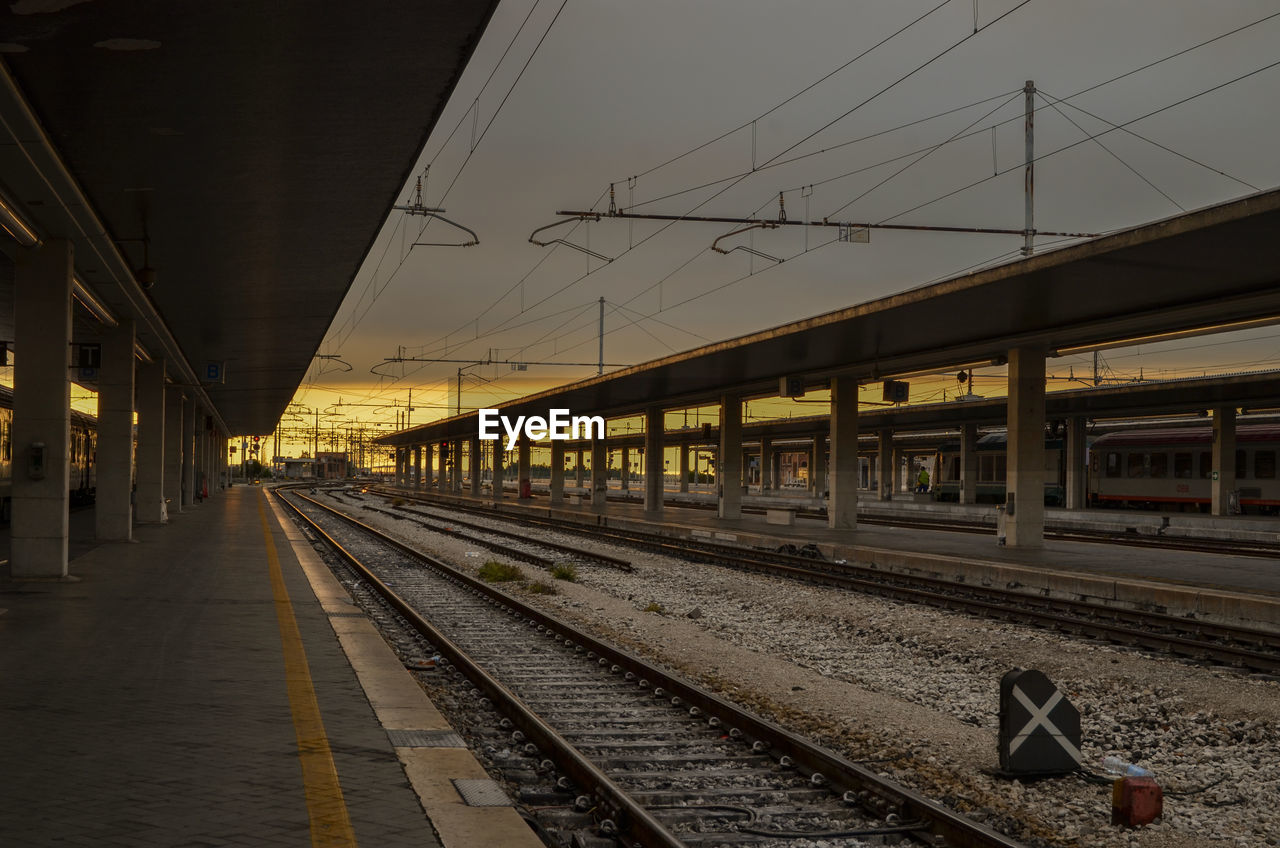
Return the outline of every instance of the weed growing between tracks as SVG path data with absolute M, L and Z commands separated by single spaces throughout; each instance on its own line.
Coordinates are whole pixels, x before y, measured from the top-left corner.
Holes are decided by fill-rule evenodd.
M 487 582 L 508 582 L 525 580 L 525 576 L 522 570 L 517 566 L 490 560 L 480 567 L 477 573 L 480 578 Z
M 555 579 L 570 582 L 577 582 L 578 574 L 575 566 L 571 563 L 555 563 L 550 570 L 551 576 Z

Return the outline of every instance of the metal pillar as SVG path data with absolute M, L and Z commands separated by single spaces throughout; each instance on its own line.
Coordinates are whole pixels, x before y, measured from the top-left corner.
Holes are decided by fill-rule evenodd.
M 664 487 L 664 410 L 660 407 L 649 407 L 645 413 L 645 437 L 644 464 L 645 484 L 644 509 L 647 516 L 651 518 L 660 518 L 663 511 Z
M 1086 419 L 1079 417 L 1068 418 L 1066 423 L 1065 480 L 1066 484 L 1065 501 L 1066 508 L 1075 510 L 1084 509 L 1087 502 L 1086 464 L 1087 444 Z
M 165 523 L 168 518 L 165 496 L 164 474 L 165 466 L 165 369 L 162 361 L 139 364 L 137 371 L 137 407 L 138 421 L 136 487 L 137 518 L 140 523 Z M 220 459 L 225 462 L 225 453 Z
M 1042 546 L 1044 529 L 1045 439 L 1045 355 L 1043 350 L 1029 346 L 1010 349 L 1008 370 L 1008 432 L 1006 498 L 1006 543 L 1012 547 L 1034 548 Z
M 1024 178 L 1025 212 L 1023 256 L 1031 256 L 1034 251 L 1034 103 L 1036 89 L 1033 81 L 1027 80 L 1024 87 L 1025 99 L 1025 173 Z
M 1211 493 L 1211 514 L 1218 516 L 1231 515 L 1234 511 L 1232 494 L 1236 491 L 1236 409 L 1232 407 L 1218 407 L 1213 410 Z M 1234 505 L 1238 509 L 1238 503 Z
M 414 471 L 413 477 L 414 487 L 415 491 L 424 489 L 423 470 L 423 446 L 414 446 L 412 449 L 412 463 Z M 428 466 L 430 461 L 430 445 L 425 447 L 428 452 Z
M 717 470 L 718 514 L 720 518 L 741 519 L 742 489 L 741 435 L 742 425 L 742 408 L 740 395 L 726 394 L 721 397 L 719 412 L 719 427 L 720 441 Z
M 71 305 L 73 248 L 69 242 L 58 240 L 19 253 L 15 267 L 13 342 L 21 354 L 14 366 L 14 412 L 11 437 L 12 451 L 12 507 L 10 527 L 10 575 L 15 578 L 59 578 L 67 576 L 69 521 L 69 409 L 72 309 Z
M 575 484 L 576 488 L 581 489 L 584 483 L 584 450 L 580 448 L 576 452 L 575 477 Z
M 888 501 L 892 499 L 894 483 L 897 476 L 894 466 L 894 460 L 892 442 L 892 431 L 886 429 L 878 432 L 877 472 L 879 500 Z
M 608 449 L 606 439 L 593 437 L 591 444 L 591 503 L 593 512 L 602 513 L 606 511 L 608 483 Z
M 95 531 L 98 540 L 128 541 L 132 538 L 134 442 L 133 429 L 135 390 L 135 334 L 133 321 L 126 319 L 113 328 L 105 329 L 102 340 L 99 385 L 98 448 L 95 468 L 96 478 Z
M 978 457 L 977 448 L 978 429 L 976 424 L 962 424 L 960 444 L 960 453 L 959 504 L 977 504 Z
M 858 386 L 856 380 L 844 376 L 831 380 L 830 433 L 831 467 L 830 484 L 830 497 L 828 505 L 828 525 L 834 529 L 855 529 L 857 522 L 858 449 Z
M 181 389 L 170 385 L 165 392 L 164 492 L 167 512 L 171 514 L 182 512 L 183 494 L 183 428 L 185 423 L 183 411 L 183 399 Z
M 620 450 L 621 464 L 620 487 L 622 491 L 629 491 L 630 475 L 630 453 L 628 447 L 624 446 Z

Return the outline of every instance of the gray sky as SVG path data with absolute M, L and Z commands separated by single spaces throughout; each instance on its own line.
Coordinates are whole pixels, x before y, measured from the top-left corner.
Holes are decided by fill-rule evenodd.
M 1278 12 L 1280 2 L 1064 2 L 991 0 L 974 0 L 952 0 L 826 81 L 745 129 L 661 169 L 649 170 L 765 113 L 942 2 L 645 1 L 503 0 L 423 155 L 418 173 L 431 163 L 423 200 L 480 234 L 480 246 L 408 248 L 423 219 L 391 213 L 321 352 L 340 355 L 354 370 L 314 367 L 299 396 L 308 404 L 333 403 L 333 388 L 349 403 L 368 397 L 443 404 L 457 365 L 409 365 L 378 369 L 400 379 L 379 381 L 368 370 L 403 347 L 408 355 L 483 359 L 493 347 L 502 358 L 594 361 L 596 298 L 608 300 L 606 362 L 634 363 L 921 285 L 1017 250 L 1021 237 L 873 232 L 870 245 L 829 243 L 836 231 L 816 228 L 758 232 L 731 240 L 788 260 L 779 265 L 738 252 L 723 257 L 708 248 L 730 225 L 609 221 L 553 232 L 617 260 L 607 265 L 563 246 L 549 251 L 527 243 L 532 229 L 554 222 L 557 209 L 606 208 L 602 195 L 616 181 L 619 205 L 657 213 L 773 217 L 782 190 L 790 217 L 957 226 L 1022 228 L 1023 81 L 1050 98 L 1072 98 L 1057 110 L 1037 100 L 1036 153 L 1044 155 L 1118 123 L 1123 124 L 1280 60 L 1280 16 L 1088 93 L 1071 95 Z M 1036 228 L 1104 232 L 1179 213 L 1280 184 L 1277 66 L 1127 126 L 1168 150 L 1117 130 L 1072 148 L 1037 162 Z M 1151 373 L 1188 367 L 1278 362 L 1280 329 L 1247 333 L 1250 343 L 1205 339 L 1106 354 L 1113 369 Z M 532 367 L 526 372 L 481 367 L 463 390 L 469 407 L 594 374 L 595 368 Z M 753 169 L 768 162 L 841 145 L 829 152 L 753 173 L 738 182 L 645 202 Z M 970 126 L 984 131 L 941 148 L 873 190 L 920 153 Z M 846 142 L 981 101 L 960 111 L 854 144 Z M 434 222 L 423 238 L 448 242 L 460 234 Z M 994 174 L 1003 174 L 938 202 L 907 211 Z M 559 10 L 559 16 L 513 89 L 512 84 Z M 532 13 L 503 62 L 497 62 L 532 8 Z M 415 413 L 416 424 L 444 413 L 428 409 Z

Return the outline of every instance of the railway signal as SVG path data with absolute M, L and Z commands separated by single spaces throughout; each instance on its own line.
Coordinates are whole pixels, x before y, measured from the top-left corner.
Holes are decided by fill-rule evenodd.
M 1010 776 L 1036 775 L 1041 776 L 1061 775 L 1076 771 L 1082 763 L 1080 713 L 1041 671 L 1016 669 L 1004 675 L 1000 682 L 999 755 L 1001 772 Z

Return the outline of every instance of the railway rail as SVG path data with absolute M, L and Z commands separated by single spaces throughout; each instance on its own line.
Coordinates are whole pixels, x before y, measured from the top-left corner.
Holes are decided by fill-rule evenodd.
M 465 512 L 533 528 L 578 535 L 673 556 L 889 598 L 1022 623 L 1199 661 L 1207 661 L 1263 674 L 1280 674 L 1280 634 L 1149 611 L 1043 596 L 928 577 L 894 573 L 852 563 L 826 561 L 793 554 L 728 545 L 697 539 L 680 539 L 636 530 L 588 525 L 563 519 L 498 512 L 471 504 L 444 501 L 436 497 L 418 494 L 410 497 L 440 509 Z
M 574 807 L 595 812 L 596 834 L 558 834 L 576 846 L 611 844 L 656 848 L 687 846 L 784 846 L 894 844 L 906 838 L 916 844 L 957 848 L 1019 848 L 1020 843 L 749 712 L 562 621 L 299 492 L 276 492 L 305 526 L 358 574 L 502 715 L 511 748 L 546 761 L 537 770 L 554 773 L 559 791 L 581 793 Z

